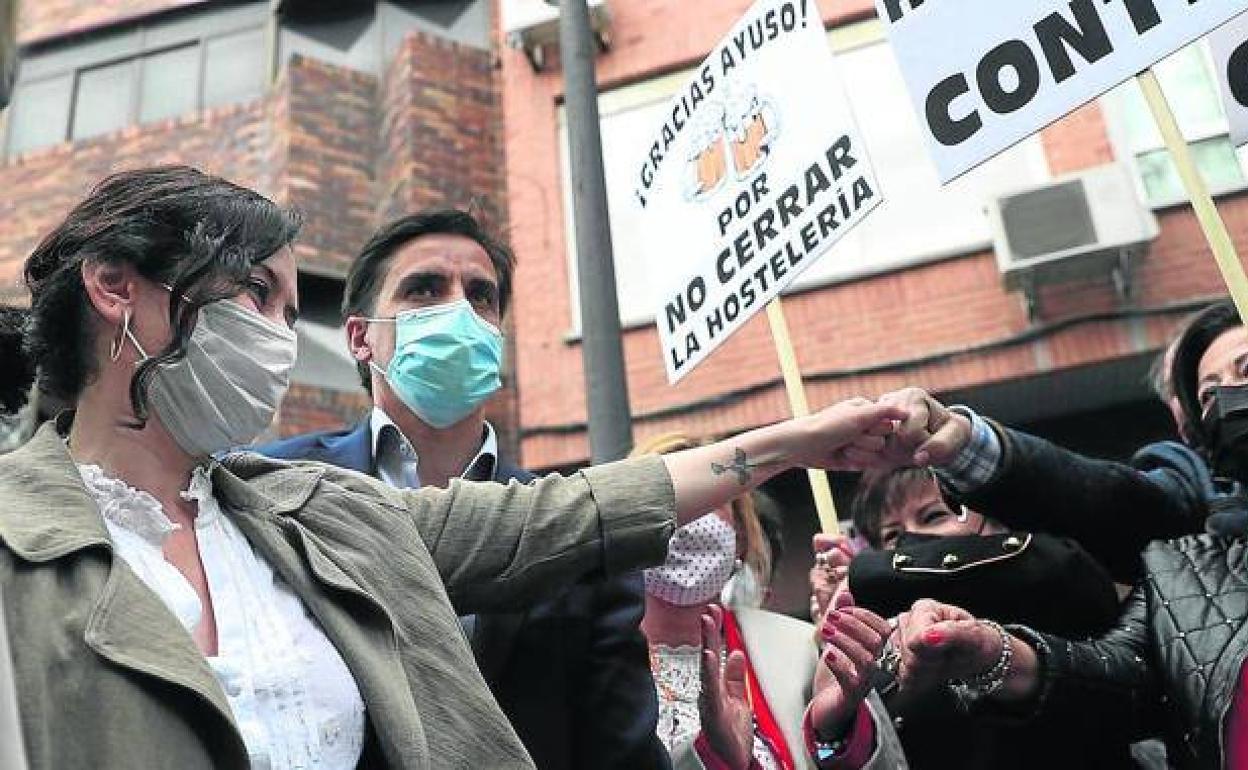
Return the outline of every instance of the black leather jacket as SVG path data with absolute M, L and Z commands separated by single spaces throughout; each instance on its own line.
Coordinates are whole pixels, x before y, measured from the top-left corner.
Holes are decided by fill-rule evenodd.
M 1160 732 L 1165 736 L 1171 765 L 1182 768 L 1214 768 L 1223 766 L 1226 717 L 1240 682 L 1244 660 L 1248 655 L 1248 549 L 1244 541 L 1201 535 L 1150 545 L 1142 558 L 1146 574 L 1127 601 L 1117 627 L 1094 641 L 1077 642 L 1023 631 L 1040 653 L 1042 676 L 1040 712 L 1065 715 L 1075 710 L 1094 716 L 1103 735 L 1129 739 Z
M 1133 578 L 1135 586 L 1114 629 L 1092 641 L 1075 641 L 1018 629 L 1040 652 L 1042 685 L 1033 717 L 1042 721 L 1077 712 L 1097 721 L 1108 741 L 1164 734 L 1171 764 L 1179 768 L 1221 767 L 1224 753 L 1224 721 L 1237 689 L 1248 646 L 1248 547 L 1243 539 L 1189 534 L 1203 531 L 1210 503 L 1199 474 L 1180 466 L 1155 465 L 1144 471 L 1121 464 L 1090 460 L 1021 433 L 998 427 L 1004 451 L 1001 467 L 991 483 L 966 500 L 973 508 L 997 511 L 1010 526 L 1039 529 L 1076 539 L 1119 579 Z

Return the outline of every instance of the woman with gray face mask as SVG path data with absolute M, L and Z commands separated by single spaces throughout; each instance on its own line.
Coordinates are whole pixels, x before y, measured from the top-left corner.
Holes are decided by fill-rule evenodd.
M 455 482 L 446 490 L 397 490 L 360 475 L 314 464 L 288 464 L 237 451 L 213 461 L 213 454 L 253 439 L 274 417 L 295 358 L 296 268 L 290 245 L 299 227 L 290 214 L 251 191 L 183 166 L 120 173 L 102 182 L 35 250 L 24 267 L 33 306 L 26 347 L 40 367 L 40 388 L 77 407 L 42 427 L 28 445 L 0 459 L 0 573 L 27 751 L 32 768 L 530 768 L 531 762 L 478 674 L 456 613 L 522 607 L 591 571 L 613 573 L 659 562 L 673 529 L 792 466 L 842 467 L 863 462 L 880 450 L 900 411 L 859 400 L 670 457 L 640 459 L 509 486 Z

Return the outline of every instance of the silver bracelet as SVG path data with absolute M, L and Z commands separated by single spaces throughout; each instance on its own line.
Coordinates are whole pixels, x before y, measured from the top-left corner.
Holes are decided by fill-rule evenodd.
M 1012 666 L 1013 651 L 1008 632 L 1000 624 L 990 620 L 980 620 L 979 623 L 995 630 L 1001 637 L 1001 652 L 995 664 L 988 670 L 964 680 L 950 680 L 948 686 L 963 705 L 968 706 L 981 699 L 999 691 L 1004 685 Z

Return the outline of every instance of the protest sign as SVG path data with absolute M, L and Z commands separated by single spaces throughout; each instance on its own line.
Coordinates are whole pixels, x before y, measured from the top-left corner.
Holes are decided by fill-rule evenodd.
M 1248 0 L 1035 0 L 1031 2 L 1002 2 L 998 0 L 876 0 L 877 10 L 886 27 L 913 102 L 928 135 L 929 145 L 941 180 L 946 183 L 1148 67 L 1184 45 L 1203 36 L 1247 9 Z
M 1248 143 L 1248 14 L 1244 14 L 1215 31 L 1210 37 L 1209 41 L 1229 126 L 1231 140 L 1237 147 Z
M 649 277 L 663 288 L 656 316 L 669 382 L 679 381 L 883 200 L 871 166 L 849 111 L 815 0 L 758 0 L 682 86 L 663 113 L 665 119 L 645 140 L 634 178 L 633 205 L 638 207 L 651 264 L 662 267 Z

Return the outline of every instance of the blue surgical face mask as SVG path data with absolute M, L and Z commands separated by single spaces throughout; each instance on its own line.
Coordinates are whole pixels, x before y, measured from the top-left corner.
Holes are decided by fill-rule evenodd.
M 383 375 L 396 395 L 423 421 L 436 429 L 446 428 L 466 418 L 501 387 L 500 372 L 503 361 L 503 336 L 497 328 L 480 317 L 466 299 L 450 303 L 401 312 L 391 319 L 379 318 L 366 319 L 371 323 L 396 323 L 395 351 L 385 371 L 370 361 L 370 367 Z

